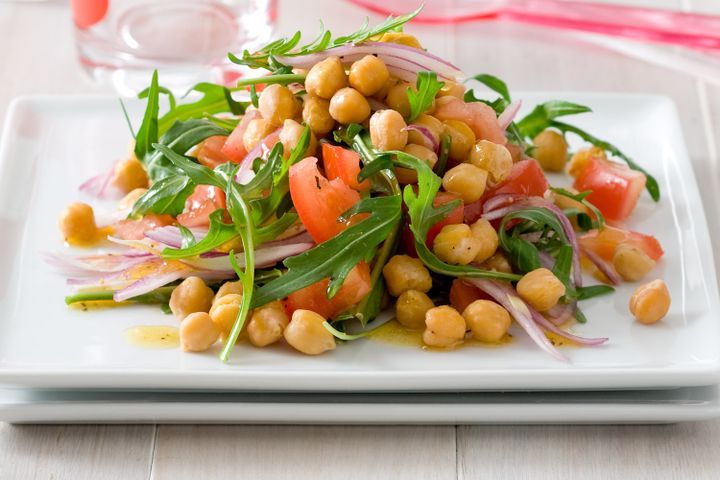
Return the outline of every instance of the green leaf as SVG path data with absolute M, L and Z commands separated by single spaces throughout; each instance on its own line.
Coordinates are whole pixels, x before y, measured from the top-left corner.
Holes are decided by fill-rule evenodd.
M 171 109 L 159 119 L 159 130 L 160 134 L 166 131 L 177 121 L 181 121 L 200 118 L 204 116 L 220 113 L 230 113 L 237 115 L 244 113 L 246 104 L 234 100 L 230 89 L 221 85 L 210 83 L 199 83 L 191 88 L 186 95 L 196 91 L 202 95 L 200 99 L 192 102 L 178 105 Z
M 193 233 L 187 228 L 182 225 L 178 224 L 178 228 L 180 232 L 181 236 L 181 248 L 186 249 L 191 247 L 197 243 L 197 241 Z
M 275 240 L 278 236 L 286 231 L 299 220 L 296 212 L 285 212 L 280 217 L 280 218 L 269 224 L 261 227 L 257 227 L 255 231 L 256 241 L 257 243 L 261 244 L 265 242 Z
M 511 102 L 511 98 L 509 90 L 505 82 L 499 78 L 489 74 L 478 74 L 466 80 L 467 81 L 471 80 L 475 80 L 483 84 L 500 95 L 505 102 L 509 103 Z
M 175 286 L 164 286 L 150 292 L 137 296 L 125 301 L 115 303 L 124 303 L 129 302 L 143 304 L 164 304 L 168 303 Z M 115 291 L 109 290 L 102 290 L 98 291 L 82 291 L 65 297 L 65 301 L 66 305 L 85 302 L 98 301 L 113 301 Z
M 238 235 L 234 224 L 226 224 L 223 222 L 224 210 L 217 210 L 209 215 L 210 224 L 209 229 L 205 237 L 199 241 L 189 246 L 184 246 L 180 249 L 167 248 L 163 250 L 162 255 L 164 259 L 177 259 L 191 257 L 199 255 L 215 249 L 224 244 L 230 241 Z
M 436 164 L 433 168 L 433 170 L 438 176 L 442 177 L 445 173 L 447 166 L 452 139 L 449 135 L 443 133 L 440 137 L 440 147 L 438 155 L 438 160 Z
M 345 216 L 360 213 L 370 213 L 368 217 L 328 240 L 311 249 L 296 256 L 287 258 L 283 263 L 289 269 L 283 276 L 270 282 L 257 290 L 252 303 L 253 308 L 287 296 L 291 293 L 329 277 L 328 296 L 331 297 L 340 288 L 347 274 L 361 260 L 370 261 L 376 248 L 388 235 L 401 219 L 401 200 L 399 195 L 367 198 L 360 201 Z
M 566 287 L 566 289 L 573 286 L 570 279 L 572 269 L 573 251 L 572 247 L 569 245 L 563 245 L 559 250 L 555 258 L 555 263 L 553 267 L 553 272 L 556 277 L 561 280 Z
M 582 105 L 560 100 L 552 100 L 536 106 L 530 113 L 517 122 L 517 126 L 522 136 L 531 139 L 544 130 L 550 127 L 553 120 L 562 116 L 573 115 L 582 113 L 591 112 L 590 108 Z
M 517 235 L 506 236 L 503 242 L 503 249 L 507 252 L 509 261 L 519 270 L 524 273 L 529 272 L 541 267 L 540 257 L 538 249 L 535 245 L 528 241 Z
M 576 288 L 576 298 L 581 301 L 598 296 L 608 294 L 613 292 L 616 290 L 612 287 L 607 285 L 595 285 L 591 286 L 587 286 Z
M 197 185 L 208 185 L 215 186 L 219 188 L 224 188 L 224 186 L 218 178 L 214 171 L 181 155 L 164 145 L 160 144 L 154 144 L 153 147 L 164 155 L 179 169 L 183 172 Z
M 147 103 L 146 108 L 141 125 L 137 132 L 134 151 L 137 158 L 142 161 L 148 153 L 152 152 L 152 145 L 158 141 L 159 90 L 158 79 L 158 73 L 156 69 L 152 74 L 151 84 L 147 92 Z
M 565 189 L 550 187 L 551 190 L 555 193 L 572 199 L 581 203 L 590 210 L 595 218 L 590 220 L 590 225 L 584 225 L 589 228 L 583 228 L 586 230 L 594 228 L 601 229 L 604 227 L 605 223 L 604 217 L 598 208 L 588 201 L 586 198 L 592 191 L 586 191 L 575 194 Z M 588 216 L 578 211 L 579 215 L 578 220 L 581 224 L 587 221 L 582 218 Z
M 149 190 L 142 195 L 134 204 L 129 217 L 137 217 L 148 213 L 165 214 L 175 216 L 183 211 L 185 202 L 188 196 L 193 192 L 195 186 L 186 175 L 176 175 L 163 178 L 153 183 Z
M 424 112 L 429 109 L 433 102 L 438 91 L 444 86 L 444 82 L 437 81 L 437 73 L 433 72 L 422 71 L 417 73 L 416 86 L 416 91 L 410 88 L 407 89 L 407 94 L 410 106 L 410 115 L 407 122 L 412 122 Z
M 259 104 L 259 99 L 256 88 L 256 84 L 255 86 L 254 84 L 250 86 L 250 93 L 251 101 L 252 105 L 256 108 L 258 108 Z
M 613 156 L 617 157 L 625 161 L 630 169 L 638 171 L 642 173 L 646 176 L 646 189 L 654 201 L 659 201 L 660 197 L 660 191 L 658 181 L 644 169 L 621 151 L 617 147 L 610 143 L 593 136 L 577 127 L 561 122 L 553 121 L 550 126 L 556 128 L 564 133 L 572 133 L 578 136 L 585 141 L 595 146 L 604 150 Z

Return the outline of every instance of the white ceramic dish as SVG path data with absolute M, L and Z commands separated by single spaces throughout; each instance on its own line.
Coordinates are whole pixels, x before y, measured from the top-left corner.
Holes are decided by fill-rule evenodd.
M 39 252 L 62 249 L 55 220 L 63 206 L 79 197 L 76 188 L 82 180 L 105 169 L 126 151 L 129 133 L 115 97 L 31 97 L 17 100 L 10 110 L 0 149 L 0 224 L 3 246 L 0 252 L 0 383 L 40 388 L 129 389 L 202 389 L 312 391 L 406 391 L 663 388 L 715 384 L 720 378 L 720 310 L 710 241 L 697 187 L 672 102 L 664 97 L 608 94 L 517 94 L 528 108 L 537 102 L 559 97 L 594 107 L 595 114 L 577 117 L 577 124 L 617 144 L 658 178 L 664 198 L 657 206 L 644 194 L 629 227 L 657 236 L 668 253 L 652 275 L 666 279 L 674 302 L 665 321 L 649 328 L 631 320 L 627 307 L 632 285 L 622 287 L 614 294 L 583 303 L 589 322 L 574 329 L 580 335 L 610 337 L 608 345 L 595 348 L 565 348 L 570 363 L 559 362 L 540 351 L 522 332 L 515 330 L 515 341 L 502 348 L 468 348 L 439 353 L 363 340 L 344 345 L 321 357 L 305 357 L 282 346 L 268 349 L 236 348 L 228 365 L 217 361 L 216 351 L 193 355 L 174 350 L 143 350 L 125 342 L 123 331 L 134 325 L 175 324 L 174 319 L 149 306 L 86 312 L 66 309 L 62 300 L 67 290 L 63 279 L 44 264 Z M 139 118 L 141 104 L 131 103 L 131 117 Z
M 666 423 L 705 420 L 720 416 L 720 389 L 716 386 L 682 388 L 669 390 L 499 393 L 487 392 L 471 393 L 375 394 L 221 393 L 42 391 L 22 390 L 0 390 L 0 421 L 16 423 L 172 423 L 315 424 L 583 424 L 618 423 Z

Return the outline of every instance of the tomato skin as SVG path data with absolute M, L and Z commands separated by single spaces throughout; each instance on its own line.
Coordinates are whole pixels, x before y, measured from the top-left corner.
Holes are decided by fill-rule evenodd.
M 363 260 L 350 271 L 338 293 L 331 299 L 327 298 L 327 290 L 329 279 L 322 280 L 290 294 L 287 299 L 286 306 L 290 314 L 297 309 L 304 309 L 313 311 L 327 318 L 331 318 L 345 310 L 349 307 L 356 304 L 370 292 L 371 288 L 370 270 L 368 265 Z
M 144 238 L 145 232 L 161 227 L 170 225 L 174 223 L 173 217 L 169 215 L 148 214 L 137 220 L 123 220 L 116 223 L 112 226 L 113 235 L 118 238 L 129 240 L 139 240 Z
M 529 159 L 515 163 L 512 168 L 511 172 L 507 179 L 494 187 L 485 192 L 481 199 L 465 206 L 465 223 L 473 223 L 481 217 L 484 203 L 489 199 L 498 195 L 506 195 L 543 196 L 548 189 L 549 185 L 546 177 L 537 161 L 533 159 Z
M 426 242 L 429 248 L 432 248 L 433 242 L 444 226 L 454 224 L 458 224 L 463 223 L 464 215 L 464 206 L 461 200 L 459 205 L 453 210 L 442 220 L 436 223 L 428 229 L 428 232 Z M 432 203 L 436 207 L 460 198 L 457 195 L 445 192 L 438 192 Z
M 215 210 L 226 208 L 225 194 L 220 188 L 207 185 L 198 185 L 190 196 L 186 199 L 184 212 L 177 216 L 177 222 L 187 228 L 209 226 L 210 222 L 209 217 Z
M 338 178 L 329 180 L 320 173 L 317 166 L 317 157 L 308 157 L 290 167 L 289 174 L 289 184 L 292 201 L 304 226 L 315 241 L 321 243 L 335 236 L 344 230 L 347 225 L 338 221 L 338 217 L 348 210 L 360 200 L 360 195 Z
M 339 146 L 335 146 L 328 143 L 322 143 L 322 153 L 323 163 L 328 179 L 332 180 L 338 178 L 342 180 L 345 184 L 358 191 L 367 191 L 370 187 L 370 183 L 367 179 L 362 182 L 358 182 L 358 175 L 360 172 L 360 157 L 355 151 L 349 150 Z
M 459 279 L 454 279 L 452 283 L 449 295 L 449 298 L 451 306 L 461 313 L 473 302 L 481 299 L 494 301 L 490 296 L 478 288 Z
M 244 134 L 250 121 L 260 117 L 258 110 L 248 110 L 245 114 L 236 127 L 227 138 L 225 144 L 222 146 L 221 153 L 235 163 L 240 163 L 248 153 L 244 146 L 243 139 Z
M 213 136 L 208 138 L 200 144 L 197 153 L 197 158 L 199 163 L 209 168 L 213 169 L 218 166 L 233 161 L 224 154 L 222 150 L 228 137 L 224 136 Z
M 641 249 L 651 258 L 656 261 L 660 259 L 664 253 L 661 245 L 655 237 L 637 232 L 622 229 L 606 225 L 601 231 L 593 230 L 580 237 L 578 241 L 583 248 L 589 249 L 608 262 L 612 262 L 615 250 L 620 243 L 630 244 Z
M 646 183 L 646 176 L 641 172 L 634 171 L 623 165 L 615 164 L 601 158 L 591 158 L 578 174 L 573 185 L 577 191 L 592 191 L 587 197 L 587 200 L 598 208 L 607 220 L 614 222 L 625 221 L 635 208 Z

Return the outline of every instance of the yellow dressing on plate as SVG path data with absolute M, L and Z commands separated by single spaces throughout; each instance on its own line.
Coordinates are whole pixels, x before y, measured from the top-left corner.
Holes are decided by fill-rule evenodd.
M 512 340 L 512 336 L 508 333 L 500 342 L 494 343 L 489 343 L 481 342 L 467 335 L 464 342 L 451 347 L 446 348 L 430 347 L 424 344 L 423 339 L 423 331 L 405 328 L 400 323 L 395 320 L 391 320 L 374 331 L 366 337 L 371 340 L 390 345 L 398 346 L 417 347 L 427 350 L 440 351 L 453 350 L 462 348 L 473 347 L 494 348 L 508 343 Z
M 162 349 L 177 348 L 180 343 L 178 327 L 164 326 L 135 326 L 125 330 L 124 334 L 127 341 L 132 345 L 143 348 Z

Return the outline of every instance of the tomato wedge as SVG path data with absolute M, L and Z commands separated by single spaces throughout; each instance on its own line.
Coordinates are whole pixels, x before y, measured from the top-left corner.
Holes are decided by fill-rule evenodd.
M 210 222 L 209 217 L 215 210 L 226 208 L 225 194 L 220 188 L 206 185 L 198 185 L 190 196 L 186 199 L 184 212 L 177 216 L 177 222 L 186 227 L 196 227 L 209 226 Z
M 329 279 L 322 280 L 290 294 L 287 300 L 287 309 L 290 313 L 298 309 L 305 309 L 313 311 L 327 318 L 331 318 L 359 302 L 370 292 L 371 286 L 370 271 L 369 266 L 362 260 L 350 271 L 338 293 L 331 299 L 327 299 L 327 290 Z
M 302 223 L 315 241 L 321 243 L 335 236 L 346 228 L 346 224 L 337 220 L 341 215 L 348 210 L 360 200 L 360 195 L 338 178 L 329 180 L 319 172 L 317 165 L 317 157 L 308 157 L 293 165 L 289 171 L 289 182 L 291 198 Z
M 362 182 L 358 182 L 358 175 L 360 171 L 360 157 L 355 151 L 332 145 L 328 143 L 322 143 L 322 153 L 323 163 L 328 179 L 332 180 L 338 178 L 342 180 L 345 184 L 358 191 L 367 191 L 370 187 L 370 183 L 367 179 Z
M 426 240 L 426 244 L 431 248 L 435 238 L 439 234 L 443 227 L 447 225 L 463 223 L 464 213 L 464 206 L 461 201 L 458 206 L 454 209 L 442 220 L 429 228 Z M 432 204 L 436 207 L 460 198 L 457 195 L 445 192 L 438 192 Z
M 607 220 L 614 222 L 624 221 L 633 211 L 646 184 L 646 176 L 641 172 L 634 171 L 623 165 L 616 164 L 600 158 L 592 157 L 577 175 L 573 186 L 577 191 L 592 191 L 587 197 L 587 200 L 598 208 Z
M 224 136 L 213 136 L 208 138 L 200 144 L 197 153 L 197 158 L 199 163 L 209 168 L 213 169 L 222 164 L 232 161 L 231 159 L 224 154 L 222 150 L 228 137 Z
M 113 236 L 127 240 L 139 240 L 144 238 L 145 232 L 161 227 L 170 225 L 174 223 L 173 217 L 169 215 L 164 215 L 148 214 L 137 220 L 123 220 L 116 223 L 112 226 Z
M 592 251 L 605 260 L 610 262 L 613 258 L 615 250 L 620 243 L 630 244 L 642 249 L 649 257 L 656 261 L 660 259 L 664 253 L 661 245 L 655 237 L 637 232 L 622 229 L 610 226 L 606 226 L 601 230 L 594 230 L 587 233 L 579 238 L 579 242 L 582 247 Z
M 243 137 L 249 123 L 256 118 L 260 118 L 260 113 L 256 110 L 248 110 L 238 124 L 228 137 L 221 150 L 222 154 L 229 158 L 235 163 L 240 163 L 248 153 L 244 146 Z
M 481 290 L 474 286 L 465 282 L 460 279 L 455 279 L 452 283 L 449 295 L 449 298 L 451 306 L 461 313 L 473 302 L 480 299 L 488 300 L 492 300 L 492 298 Z

